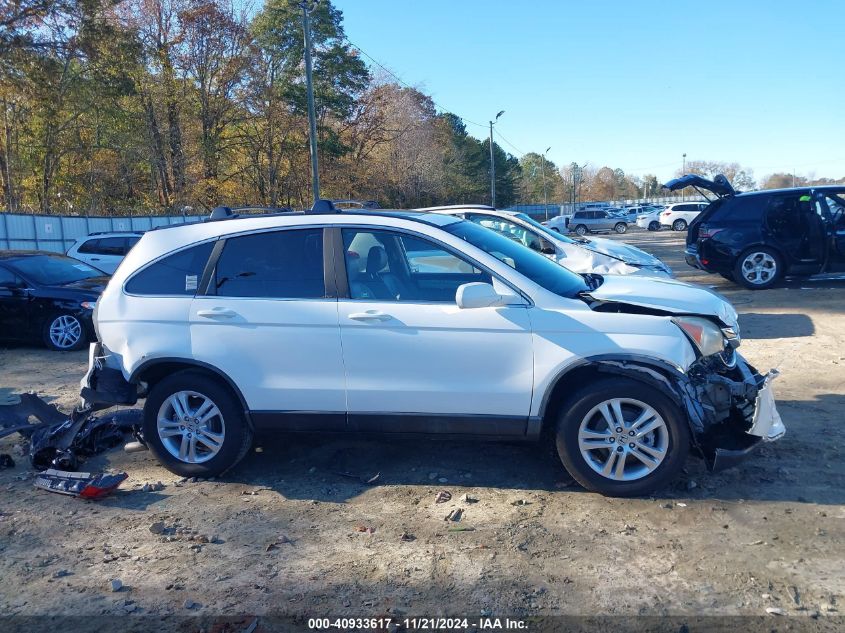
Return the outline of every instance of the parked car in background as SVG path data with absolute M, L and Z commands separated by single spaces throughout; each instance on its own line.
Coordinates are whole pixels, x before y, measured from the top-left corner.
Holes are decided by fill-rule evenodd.
M 724 177 L 709 181 L 697 176 L 685 176 L 665 184 L 666 188 L 677 189 L 693 185 L 714 193 L 719 197 L 690 225 L 686 241 L 686 260 L 689 265 L 710 272 L 718 273 L 750 289 L 770 288 L 786 275 L 805 276 L 821 274 L 845 276 L 845 186 L 820 186 L 736 193 Z
M 542 224 L 557 233 L 564 233 L 568 231 L 568 224 L 572 216 L 572 212 L 563 214 L 553 217 Z
M 536 221 L 526 214 L 496 209 L 485 205 L 456 205 L 444 207 L 435 207 L 418 210 L 457 216 L 498 232 L 515 241 L 545 255 L 575 273 L 616 274 L 636 274 L 650 276 L 671 277 L 671 269 L 659 259 L 631 245 L 604 238 L 572 238 L 558 233 Z
M 684 202 L 670 204 L 660 213 L 659 218 L 660 225 L 663 227 L 668 227 L 676 231 L 685 231 L 690 223 L 708 206 L 709 202 Z
M 129 254 L 99 300 L 96 323 L 100 341 L 92 346 L 81 392 L 85 403 L 98 407 L 144 401 L 142 440 L 168 469 L 183 476 L 215 477 L 235 465 L 250 449 L 254 432 L 263 430 L 469 436 L 484 440 L 551 440 L 568 472 L 588 489 L 612 496 L 642 496 L 670 483 L 681 472 L 689 452 L 704 456 L 714 470 L 733 464 L 762 441 L 778 439 L 785 431 L 775 407 L 769 376 L 759 375 L 738 353 L 737 314 L 726 300 L 707 289 L 672 280 L 627 276 L 580 276 L 507 237 L 460 218 L 433 213 L 337 211 L 317 203 L 325 211 L 238 218 L 150 230 Z M 419 259 L 438 260 L 439 272 L 420 268 Z
M 646 229 L 650 231 L 659 231 L 661 227 L 660 220 L 660 215 L 665 208 L 661 206 L 659 207 L 655 207 L 638 215 L 636 219 L 636 225 L 640 228 Z
M 570 220 L 568 226 L 569 230 L 581 236 L 585 235 L 588 233 L 616 231 L 616 233 L 623 234 L 627 232 L 628 225 L 627 220 L 616 216 L 611 210 L 605 210 L 577 211 Z
M 76 241 L 67 252 L 68 256 L 86 263 L 106 273 L 113 274 L 124 257 L 140 238 L 143 232 L 106 232 L 91 234 Z
M 90 341 L 96 339 L 92 322 L 92 315 L 98 296 L 106 286 L 109 278 L 101 272 L 84 263 L 59 254 L 39 251 L 0 251 L 0 339 L 20 341 L 41 341 L 48 349 L 64 351 L 81 349 Z

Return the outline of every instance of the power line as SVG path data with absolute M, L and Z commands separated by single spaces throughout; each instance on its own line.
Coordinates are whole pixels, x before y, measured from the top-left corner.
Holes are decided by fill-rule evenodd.
M 525 156 L 525 152 L 524 152 L 518 148 L 500 133 L 498 129 L 494 129 L 494 133 L 502 140 L 513 149 L 521 156 Z
M 403 80 L 392 71 L 370 55 L 359 46 L 351 41 L 348 37 L 344 36 L 347 43 L 366 57 L 372 62 L 396 80 L 400 84 L 405 87 L 411 89 L 416 89 Z M 477 123 L 459 115 L 452 110 L 436 102 L 433 98 L 429 97 L 434 105 L 442 111 L 455 115 L 462 121 L 479 127 L 486 128 L 486 124 Z

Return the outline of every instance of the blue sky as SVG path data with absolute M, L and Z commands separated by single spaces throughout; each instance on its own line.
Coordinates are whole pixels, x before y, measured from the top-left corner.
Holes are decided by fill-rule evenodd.
M 845 2 L 838 0 L 780 1 L 746 0 L 701 2 L 637 0 L 451 0 L 333 0 L 343 12 L 347 37 L 409 84 L 423 89 L 441 106 L 471 121 L 484 124 L 500 110 L 506 110 L 496 127 L 520 152 L 541 151 L 550 146 L 549 158 L 561 165 L 574 161 L 621 168 L 632 174 L 652 173 L 665 180 L 681 167 L 683 153 L 692 159 L 735 161 L 753 169 L 757 179 L 776 171 L 819 176 L 845 177 Z M 479 138 L 487 134 L 486 128 L 467 123 L 468 131 Z M 519 155 L 507 142 L 496 139 L 507 150 Z

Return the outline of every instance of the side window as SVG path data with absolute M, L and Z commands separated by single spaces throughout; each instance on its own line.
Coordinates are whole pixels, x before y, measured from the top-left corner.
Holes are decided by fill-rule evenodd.
M 766 214 L 766 220 L 769 228 L 776 232 L 785 233 L 796 230 L 799 225 L 800 217 L 800 202 L 798 196 L 790 195 L 792 196 L 773 196 L 768 203 Z
M 78 253 L 89 254 L 98 254 L 100 253 L 99 249 L 100 239 L 94 239 L 84 242 L 78 249 Z
M 357 300 L 427 302 L 445 302 L 454 303 L 457 289 L 462 284 L 474 282 L 491 282 L 490 275 L 476 268 L 468 262 L 437 244 L 424 239 L 398 232 L 363 229 L 342 229 L 350 297 Z
M 126 293 L 141 295 L 193 296 L 196 292 L 201 277 L 214 243 L 206 242 L 165 257 L 146 267 L 129 279 L 126 285 Z
M 105 238 L 101 239 L 98 248 L 98 252 L 104 255 L 121 256 L 125 255 L 127 251 L 126 246 L 126 239 L 123 237 L 114 237 L 110 238 Z
M 220 296 L 283 299 L 294 298 L 305 299 L 326 297 L 323 269 L 323 231 L 319 228 L 268 232 L 228 238 L 216 266 L 213 288 L 209 292 Z
M 125 252 L 128 253 L 135 245 L 140 240 L 141 236 L 135 236 L 131 237 L 126 237 L 126 243 Z
M 495 231 L 523 245 L 533 249 L 539 251 L 541 247 L 541 243 L 538 236 L 533 232 L 528 230 L 522 226 L 499 217 L 473 214 L 468 216 L 469 220 L 475 223 Z
M 824 196 L 824 200 L 827 206 L 830 216 L 836 228 L 842 228 L 845 224 L 845 192 L 835 194 L 827 194 Z

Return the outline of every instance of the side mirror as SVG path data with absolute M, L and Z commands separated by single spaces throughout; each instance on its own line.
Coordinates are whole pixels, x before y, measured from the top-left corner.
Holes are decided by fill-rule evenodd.
M 459 286 L 456 293 L 456 302 L 459 308 L 466 309 L 489 307 L 500 307 L 508 305 L 525 305 L 525 301 L 522 298 L 512 294 L 500 294 L 494 286 L 488 283 L 474 282 Z
M 552 255 L 556 255 L 556 250 L 553 244 L 545 239 L 541 239 L 540 245 L 540 249 L 539 249 L 542 254 Z

